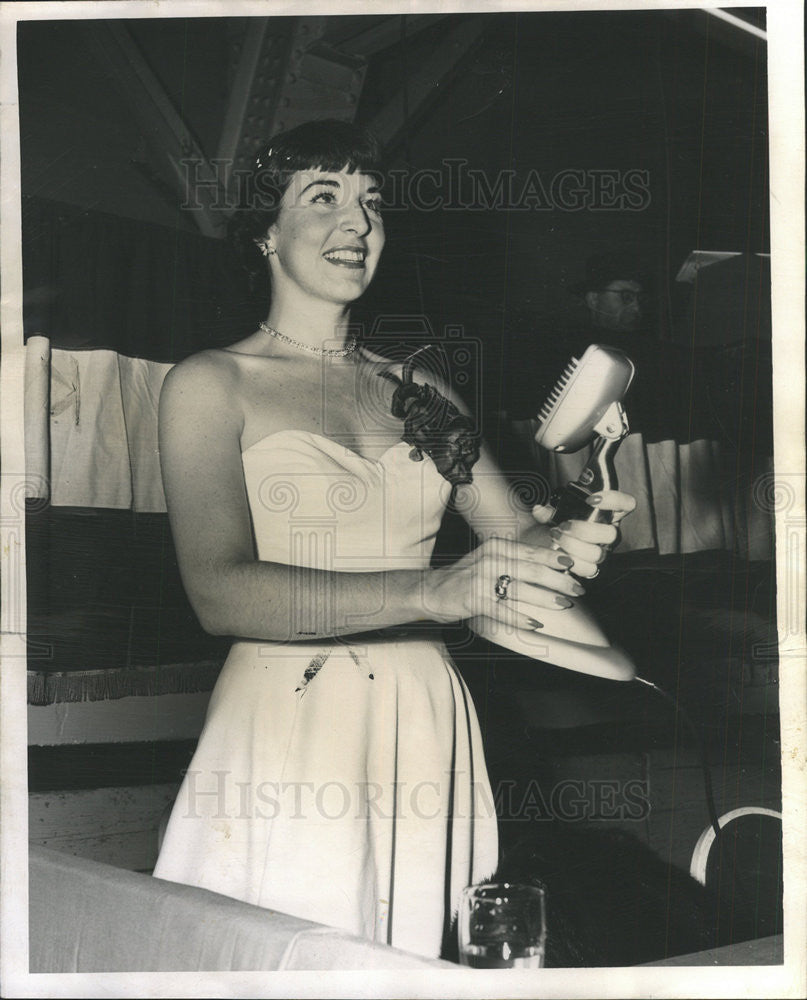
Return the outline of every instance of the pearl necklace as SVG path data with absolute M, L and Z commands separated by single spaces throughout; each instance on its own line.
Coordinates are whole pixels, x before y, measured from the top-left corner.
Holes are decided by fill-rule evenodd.
M 357 339 L 354 337 L 348 345 L 342 349 L 328 349 L 318 348 L 304 343 L 289 337 L 281 333 L 262 321 L 259 325 L 259 329 L 263 332 L 295 348 L 306 351 L 321 357 L 341 358 L 352 354 L 356 348 L 358 343 Z

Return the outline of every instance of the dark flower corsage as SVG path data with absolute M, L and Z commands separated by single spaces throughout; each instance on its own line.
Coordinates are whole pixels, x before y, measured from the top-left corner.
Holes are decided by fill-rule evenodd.
M 409 457 L 414 461 L 421 461 L 424 453 L 431 458 L 441 475 L 453 486 L 472 482 L 472 467 L 479 458 L 480 441 L 471 418 L 461 413 L 454 404 L 428 383 L 418 384 L 413 381 L 414 357 L 429 348 L 422 348 L 403 363 L 402 379 L 389 372 L 380 372 L 382 376 L 396 383 L 391 409 L 392 415 L 404 421 L 403 440 L 413 446 Z

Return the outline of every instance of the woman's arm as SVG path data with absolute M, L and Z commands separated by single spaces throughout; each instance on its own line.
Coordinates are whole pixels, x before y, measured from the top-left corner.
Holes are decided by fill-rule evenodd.
M 554 512 L 552 507 L 538 505 L 528 508 L 524 503 L 523 494 L 529 495 L 538 477 L 537 470 L 532 470 L 525 475 L 516 475 L 509 482 L 483 444 L 478 462 L 474 467 L 472 485 L 457 487 L 456 505 L 480 539 L 494 536 L 517 539 L 525 544 L 559 548 L 573 559 L 572 573 L 577 577 L 592 578 L 598 574 L 600 565 L 619 536 L 617 524 L 636 507 L 632 495 L 614 490 L 603 491 L 590 499 L 591 506 L 612 512 L 611 524 L 575 520 L 556 527 L 547 526 Z M 556 579 L 557 589 L 568 592 L 568 587 Z
M 190 601 L 203 627 L 211 633 L 267 640 L 291 641 L 358 632 L 428 618 L 445 623 L 484 613 L 517 627 L 529 627 L 531 608 L 554 606 L 554 594 L 545 588 L 562 567 L 562 553 L 496 540 L 487 541 L 468 557 L 446 570 L 399 570 L 381 573 L 338 573 L 257 560 L 241 459 L 242 413 L 238 404 L 237 374 L 225 361 L 205 353 L 184 361 L 167 375 L 160 402 L 160 453 L 169 516 L 183 582 Z M 490 584 L 506 554 L 510 564 L 519 564 L 524 581 L 535 583 L 520 612 L 495 600 Z M 377 611 L 381 594 L 384 608 Z
M 589 499 L 591 506 L 611 513 L 610 523 L 567 521 L 557 527 L 549 527 L 548 523 L 554 514 L 554 508 L 524 502 L 531 494 L 536 500 L 542 491 L 537 488 L 543 484 L 537 469 L 509 470 L 507 479 L 483 442 L 472 470 L 473 483 L 457 486 L 454 497 L 454 505 L 473 529 L 479 542 L 493 538 L 518 540 L 528 545 L 561 549 L 573 559 L 573 574 L 590 579 L 599 573 L 598 567 L 619 537 L 617 526 L 620 520 L 635 508 L 635 499 L 628 494 L 613 490 L 602 491 Z M 563 592 L 580 594 L 583 590 L 563 579 L 562 569 L 548 585 Z M 461 413 L 469 415 L 464 403 L 439 379 L 435 388 L 452 402 Z

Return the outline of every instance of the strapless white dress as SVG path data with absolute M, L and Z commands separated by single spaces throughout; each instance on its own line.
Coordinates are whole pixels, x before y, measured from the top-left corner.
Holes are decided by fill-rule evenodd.
M 355 638 L 284 643 L 236 641 L 213 692 L 199 744 L 173 808 L 154 876 L 193 885 L 335 927 L 426 956 L 437 956 L 463 887 L 491 875 L 497 864 L 497 827 L 477 718 L 468 691 L 442 643 L 414 628 L 365 633 Z M 262 560 L 348 572 L 427 567 L 450 487 L 428 457 L 412 462 L 408 445 L 401 441 L 374 459 L 364 457 L 325 437 L 304 431 L 280 431 L 253 444 L 242 456 L 257 553 Z M 378 610 L 385 599 L 379 577 Z

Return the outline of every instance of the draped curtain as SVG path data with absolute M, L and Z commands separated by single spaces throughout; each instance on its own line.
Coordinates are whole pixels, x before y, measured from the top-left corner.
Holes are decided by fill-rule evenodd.
M 614 461 L 620 488 L 637 497 L 637 509 L 621 526 L 620 552 L 651 550 L 661 555 L 680 555 L 710 550 L 725 550 L 749 561 L 770 560 L 773 553 L 773 510 L 768 500 L 773 472 L 771 456 L 761 452 L 750 467 L 738 465 L 737 456 L 718 440 L 702 438 L 682 443 L 673 440 L 647 441 L 640 432 L 624 439 Z M 520 422 L 519 431 L 534 447 L 534 461 L 554 489 L 577 478 L 590 454 L 590 447 L 571 455 L 546 452 L 533 443 L 537 421 Z

